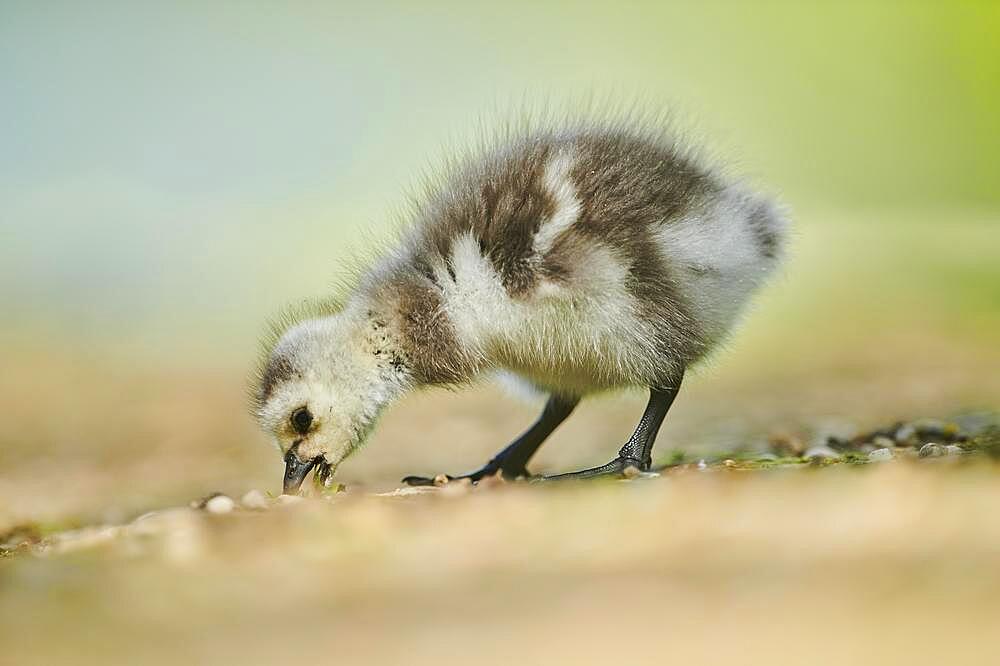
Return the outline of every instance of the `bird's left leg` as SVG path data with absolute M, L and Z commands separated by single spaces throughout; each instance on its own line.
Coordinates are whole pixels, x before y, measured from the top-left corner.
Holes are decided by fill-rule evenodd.
M 652 463 L 651 454 L 659 428 L 678 393 L 682 377 L 678 377 L 671 388 L 650 388 L 650 397 L 640 421 L 632 435 L 620 450 L 617 458 L 601 466 L 573 472 L 544 477 L 545 480 L 579 479 L 611 475 L 621 475 L 628 467 L 633 467 L 643 472 L 649 471 Z
M 530 476 L 526 468 L 527 463 L 541 445 L 570 414 L 579 402 L 579 398 L 555 395 L 551 395 L 542 413 L 533 425 L 519 437 L 497 454 L 483 467 L 473 472 L 456 476 L 443 475 L 447 481 L 467 479 L 475 483 L 486 477 L 501 473 L 504 478 L 513 480 L 517 478 Z M 412 486 L 424 486 L 435 485 L 435 479 L 430 477 L 408 476 L 401 481 Z

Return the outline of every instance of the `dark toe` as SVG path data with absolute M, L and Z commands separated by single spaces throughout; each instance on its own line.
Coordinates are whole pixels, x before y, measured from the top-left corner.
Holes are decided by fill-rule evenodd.
M 623 476 L 626 469 L 633 467 L 644 472 L 642 463 L 632 458 L 623 458 L 619 457 L 604 465 L 579 471 L 548 476 L 543 478 L 546 480 L 562 480 L 585 479 L 615 476 Z
M 436 484 L 434 478 L 418 476 L 406 476 L 401 481 L 401 482 L 410 486 L 432 486 Z

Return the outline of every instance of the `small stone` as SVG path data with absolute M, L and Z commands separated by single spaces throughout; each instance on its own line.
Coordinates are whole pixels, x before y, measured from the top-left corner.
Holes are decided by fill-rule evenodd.
M 241 503 L 244 508 L 258 510 L 268 509 L 269 501 L 266 495 L 258 489 L 252 489 L 243 495 L 241 499 Z
M 888 437 L 880 435 L 875 437 L 872 441 L 872 444 L 877 448 L 886 448 L 891 449 L 895 446 L 896 442 L 892 439 Z
M 223 514 L 228 513 L 234 510 L 236 506 L 235 500 L 225 495 L 219 494 L 207 500 L 204 507 L 209 513 L 218 514 Z
M 803 441 L 792 433 L 774 433 L 770 438 L 770 442 L 772 449 L 780 455 L 787 456 L 797 456 L 802 454 L 806 447 Z
M 954 444 L 950 444 L 943 447 L 945 455 L 950 456 L 957 456 L 962 455 L 966 452 L 962 447 Z
M 287 505 L 296 504 L 305 501 L 305 498 L 299 495 L 283 494 L 276 498 L 275 502 L 280 505 Z
M 736 461 L 732 459 L 726 459 L 722 462 L 724 466 L 730 468 L 736 467 Z
M 440 487 L 447 485 L 449 482 L 449 477 L 445 474 L 439 474 L 434 477 L 433 482 L 435 486 Z
M 216 497 L 223 496 L 224 494 L 220 492 L 214 492 L 197 500 L 194 500 L 189 503 L 189 507 L 192 509 L 206 510 L 209 502 Z
M 934 443 L 927 443 L 920 448 L 918 454 L 920 458 L 939 457 L 945 455 L 945 450 L 941 445 Z
M 819 446 L 814 446 L 807 450 L 803 456 L 807 459 L 835 459 L 840 457 L 840 454 L 828 446 L 821 445 Z
M 869 460 L 873 462 L 879 462 L 891 460 L 895 457 L 895 454 L 891 448 L 878 448 L 869 453 L 868 456 Z
M 481 489 L 486 489 L 495 488 L 506 485 L 507 482 L 502 473 L 498 472 L 497 473 L 484 477 L 478 482 L 477 487 Z
M 626 479 L 634 479 L 640 476 L 641 472 L 639 468 L 634 465 L 628 465 L 623 469 L 622 474 Z
M 894 435 L 895 442 L 904 443 L 912 439 L 916 434 L 916 428 L 910 424 L 904 424 L 897 429 Z

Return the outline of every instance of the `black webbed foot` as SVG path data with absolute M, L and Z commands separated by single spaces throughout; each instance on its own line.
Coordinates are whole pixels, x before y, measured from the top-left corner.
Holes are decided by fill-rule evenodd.
M 648 472 L 651 466 L 649 462 L 643 463 L 633 458 L 620 456 L 603 465 L 573 472 L 540 477 L 540 481 L 586 479 L 601 477 L 631 477 L 629 470 L 634 470 L 636 475 Z
M 473 472 L 456 476 L 445 474 L 434 477 L 426 477 L 413 475 L 404 477 L 401 482 L 410 486 L 430 486 L 439 485 L 442 479 L 446 482 L 460 481 L 467 478 L 474 484 L 485 478 L 494 476 L 499 473 L 507 480 L 514 480 L 518 478 L 531 476 L 525 468 L 507 470 L 500 467 L 487 464 L 482 468 Z

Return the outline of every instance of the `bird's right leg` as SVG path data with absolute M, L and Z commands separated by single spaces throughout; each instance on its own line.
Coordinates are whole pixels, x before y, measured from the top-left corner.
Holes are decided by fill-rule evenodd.
M 483 478 L 500 473 L 506 480 L 529 476 L 525 465 L 541 445 L 548 437 L 570 414 L 579 402 L 579 398 L 552 395 L 548 400 L 541 415 L 531 427 L 496 455 L 483 467 L 473 472 L 456 476 L 446 475 L 447 480 L 468 479 L 475 483 Z M 415 476 L 407 476 L 401 481 L 412 486 L 434 485 L 434 478 Z
M 649 472 L 652 462 L 651 455 L 653 446 L 660 427 L 679 391 L 681 376 L 675 380 L 673 387 L 664 389 L 654 387 L 650 388 L 650 397 L 645 410 L 633 434 L 620 450 L 618 456 L 610 462 L 600 466 L 574 472 L 542 477 L 543 480 L 580 479 L 607 476 L 616 476 L 624 474 L 626 469 L 633 467 L 642 472 Z

